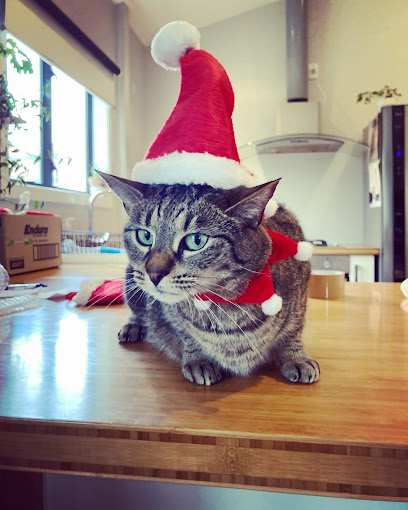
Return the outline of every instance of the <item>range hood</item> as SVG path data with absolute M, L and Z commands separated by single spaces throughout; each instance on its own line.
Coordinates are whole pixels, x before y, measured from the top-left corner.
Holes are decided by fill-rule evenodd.
M 363 145 L 341 137 L 320 134 L 320 103 L 308 101 L 308 74 L 307 51 L 307 0 L 286 0 L 286 16 L 287 102 L 280 104 L 277 111 L 276 128 L 277 136 L 251 142 L 238 148 L 242 159 L 255 154 L 313 153 L 319 152 L 329 153 L 339 151 L 345 144 L 350 151 L 350 144 Z M 363 146 L 357 149 L 358 153 L 364 151 Z
M 305 134 L 301 134 L 297 135 L 291 135 L 272 138 L 256 142 L 256 147 L 258 154 L 290 153 L 331 152 L 337 152 L 343 144 L 345 142 L 340 139 L 321 135 Z

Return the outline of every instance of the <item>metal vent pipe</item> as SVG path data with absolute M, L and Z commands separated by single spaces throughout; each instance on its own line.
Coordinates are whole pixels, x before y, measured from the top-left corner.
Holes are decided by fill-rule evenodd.
M 308 101 L 308 92 L 307 90 L 308 82 L 307 78 L 308 74 L 307 57 L 307 0 L 286 0 L 286 29 L 287 51 L 287 98 L 288 102 Z

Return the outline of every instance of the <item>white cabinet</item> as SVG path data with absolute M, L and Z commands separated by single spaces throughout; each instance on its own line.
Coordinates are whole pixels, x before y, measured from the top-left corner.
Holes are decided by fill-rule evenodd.
M 330 269 L 342 271 L 347 275 L 350 282 L 375 282 L 375 255 L 312 255 L 311 262 L 312 269 Z
M 373 255 L 350 255 L 350 264 L 349 281 L 354 282 L 375 282 L 375 259 Z

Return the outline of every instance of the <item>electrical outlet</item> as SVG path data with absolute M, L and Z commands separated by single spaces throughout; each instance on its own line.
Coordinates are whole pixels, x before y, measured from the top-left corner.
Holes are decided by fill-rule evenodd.
M 319 75 L 319 68 L 318 64 L 314 63 L 310 63 L 309 65 L 308 63 L 308 76 L 309 80 L 311 80 L 318 79 Z

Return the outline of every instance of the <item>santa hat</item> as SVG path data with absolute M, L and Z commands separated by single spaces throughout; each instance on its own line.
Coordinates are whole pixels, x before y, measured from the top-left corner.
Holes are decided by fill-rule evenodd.
M 222 189 L 229 189 L 239 186 L 253 187 L 266 181 L 263 176 L 252 172 L 241 165 L 235 141 L 231 116 L 234 108 L 234 93 L 226 71 L 218 61 L 209 53 L 199 49 L 200 34 L 195 27 L 186 22 L 176 21 L 164 26 L 153 39 L 151 49 L 153 59 L 164 68 L 170 70 L 181 70 L 181 86 L 178 100 L 170 116 L 148 150 L 142 162 L 136 164 L 132 173 L 132 180 L 148 184 L 203 184 Z M 271 216 L 277 208 L 276 202 L 267 205 L 266 215 Z
M 85 280 L 81 282 L 79 291 L 69 293 L 64 296 L 67 300 L 72 301 L 81 306 L 90 305 L 99 305 L 124 304 L 124 295 L 123 280 Z

